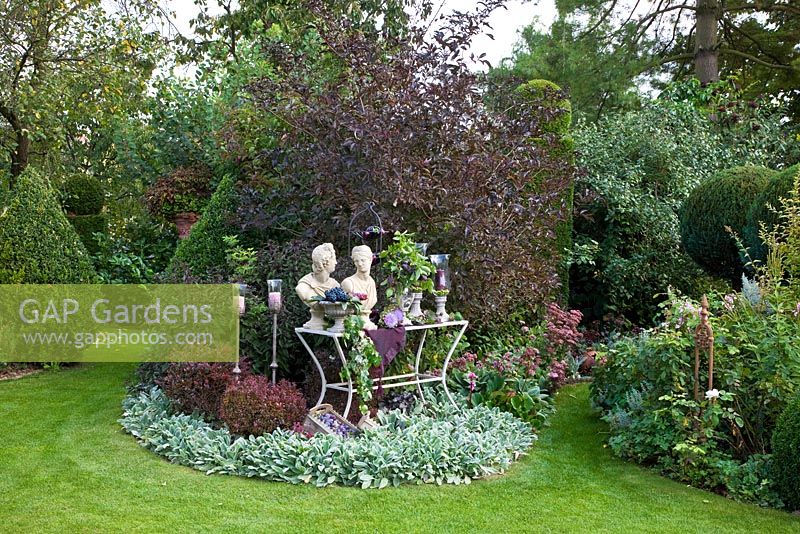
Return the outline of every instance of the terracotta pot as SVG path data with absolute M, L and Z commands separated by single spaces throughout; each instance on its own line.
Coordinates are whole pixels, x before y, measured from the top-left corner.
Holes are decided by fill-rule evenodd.
M 199 219 L 199 214 L 191 212 L 183 212 L 175 214 L 173 221 L 178 230 L 178 235 L 179 239 L 184 239 L 188 236 L 192 227 Z

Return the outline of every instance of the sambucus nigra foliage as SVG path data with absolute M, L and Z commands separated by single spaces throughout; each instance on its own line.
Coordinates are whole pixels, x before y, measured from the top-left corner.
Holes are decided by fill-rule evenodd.
M 251 83 L 250 90 L 258 106 L 285 125 L 278 149 L 263 157 L 264 173 L 280 177 L 281 190 L 299 198 L 281 204 L 305 206 L 305 220 L 318 222 L 317 237 L 330 238 L 328 232 L 344 235 L 351 212 L 365 201 L 373 201 L 379 209 L 386 228 L 410 230 L 431 243 L 431 252 L 452 252 L 453 288 L 459 307 L 474 320 L 501 321 L 511 312 L 537 305 L 550 295 L 559 284 L 556 268 L 559 256 L 553 245 L 555 224 L 567 216 L 561 201 L 572 176 L 572 165 L 549 148 L 552 135 L 541 130 L 545 115 L 562 113 L 514 95 L 498 100 L 503 106 L 485 104 L 481 75 L 471 72 L 466 54 L 472 37 L 486 29 L 488 15 L 504 2 L 488 0 L 473 12 L 448 14 L 409 23 L 403 32 L 331 12 L 325 1 L 309 0 L 304 5 L 314 20 L 291 46 L 281 39 L 268 39 L 262 44 L 274 73 Z M 430 13 L 430 1 L 414 2 L 420 13 Z

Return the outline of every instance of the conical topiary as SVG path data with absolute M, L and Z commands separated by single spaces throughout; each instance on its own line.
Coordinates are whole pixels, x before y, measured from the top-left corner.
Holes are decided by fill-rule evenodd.
M 168 269 L 173 275 L 180 274 L 182 269 L 187 268 L 192 275 L 203 276 L 225 267 L 226 262 L 224 236 L 237 233 L 230 220 L 236 211 L 237 201 L 235 186 L 235 178 L 227 174 L 220 182 L 199 220 L 192 228 L 188 237 L 180 242 Z
M 55 194 L 46 180 L 29 166 L 18 178 L 6 207 L 0 208 L 0 283 L 89 283 L 95 281 L 96 276 L 86 249 L 64 214 Z

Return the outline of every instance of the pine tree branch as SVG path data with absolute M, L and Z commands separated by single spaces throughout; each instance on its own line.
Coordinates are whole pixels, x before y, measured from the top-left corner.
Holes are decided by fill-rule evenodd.
M 800 15 L 800 7 L 796 7 L 790 4 L 774 4 L 768 5 L 762 2 L 757 2 L 750 4 L 745 4 L 738 6 L 724 8 L 726 12 L 783 12 Z
M 640 74 L 644 73 L 652 69 L 669 63 L 678 62 L 684 62 L 690 60 L 694 60 L 695 56 L 694 53 L 684 53 L 675 55 L 662 58 L 656 58 L 652 61 L 642 67 L 639 71 Z
M 676 41 L 678 36 L 678 32 L 681 20 L 681 16 L 684 10 L 679 10 L 678 14 L 673 24 L 672 29 L 672 33 L 670 41 L 663 46 L 662 49 L 665 52 L 669 50 Z
M 577 38 L 581 39 L 591 34 L 600 27 L 601 24 L 606 21 L 613 11 L 617 4 L 617 0 L 612 0 L 611 4 L 607 10 L 601 15 L 596 23 L 585 31 L 580 34 Z M 638 0 L 637 3 L 638 6 Z
M 724 27 L 732 30 L 743 37 L 745 39 L 751 42 L 758 50 L 760 54 L 767 56 L 777 64 L 780 64 L 780 59 L 775 56 L 764 49 L 760 42 L 758 41 L 752 36 L 728 20 L 722 19 L 720 22 Z
M 770 63 L 760 59 L 755 56 L 730 48 L 719 48 L 719 53 L 738 56 L 769 68 L 794 71 L 800 71 L 800 68 L 791 65 L 787 65 L 776 63 Z
M 636 41 L 637 41 L 646 34 L 647 30 L 652 26 L 661 15 L 678 10 L 682 12 L 684 10 L 697 11 L 696 7 L 685 4 L 681 4 L 664 8 L 660 8 L 661 2 L 658 9 L 644 16 L 639 20 L 634 28 L 634 36 Z

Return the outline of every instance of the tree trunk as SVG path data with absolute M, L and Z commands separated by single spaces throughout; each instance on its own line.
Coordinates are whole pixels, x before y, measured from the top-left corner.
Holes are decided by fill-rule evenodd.
M 16 178 L 24 171 L 28 164 L 30 145 L 30 139 L 24 132 L 18 131 L 16 137 L 17 146 L 15 150 L 12 154 L 11 167 L 12 185 Z
M 30 139 L 25 131 L 19 118 L 15 111 L 4 105 L 0 104 L 0 116 L 6 119 L 14 131 L 16 144 L 11 153 L 11 180 L 9 186 L 13 187 L 17 177 L 24 171 L 28 164 L 30 148 Z
M 718 53 L 718 43 L 717 39 L 718 31 L 718 23 L 720 16 L 720 2 L 716 0 L 697 0 L 696 9 L 695 62 L 695 74 L 701 83 L 715 82 L 719 80 Z

